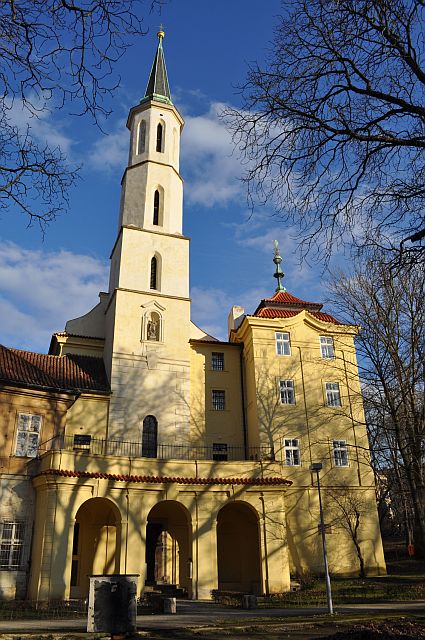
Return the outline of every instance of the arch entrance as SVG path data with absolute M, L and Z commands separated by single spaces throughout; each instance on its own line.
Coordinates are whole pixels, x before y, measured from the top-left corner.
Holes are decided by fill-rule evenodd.
M 154 586 L 163 585 L 174 585 L 187 591 L 191 598 L 192 586 L 191 572 L 192 556 L 192 528 L 190 515 L 186 508 L 176 501 L 169 500 L 161 502 L 154 506 L 148 515 L 146 533 L 146 585 Z
M 84 597 L 88 595 L 89 585 L 89 576 L 95 574 L 108 574 L 119 573 L 119 559 L 121 524 L 121 519 L 119 510 L 111 501 L 105 498 L 92 498 L 83 503 L 77 512 L 74 525 L 71 576 L 71 597 Z
M 217 549 L 218 571 L 218 590 L 242 591 L 248 593 L 261 594 L 261 574 L 260 551 L 259 521 L 257 512 L 248 504 L 240 501 L 236 501 L 226 505 L 219 511 L 217 521 Z

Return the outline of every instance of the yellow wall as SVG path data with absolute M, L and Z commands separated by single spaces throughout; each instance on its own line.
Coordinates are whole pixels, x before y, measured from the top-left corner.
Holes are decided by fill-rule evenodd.
M 322 322 L 304 311 L 294 317 L 282 319 L 267 319 L 247 316 L 237 331 L 232 334 L 232 340 L 244 342 L 244 374 L 246 382 L 246 399 L 249 445 L 254 446 L 259 444 L 274 446 L 276 460 L 281 461 L 283 475 L 294 484 L 287 492 L 287 521 L 291 571 L 298 574 L 307 571 L 318 572 L 322 571 L 321 544 L 318 534 L 319 513 L 317 500 L 316 475 L 309 470 L 312 462 L 322 462 L 321 482 L 324 499 L 325 521 L 334 523 L 329 540 L 331 570 L 336 573 L 358 575 L 358 563 L 353 542 L 344 529 L 343 522 L 335 516 L 335 499 L 331 496 L 337 490 L 361 510 L 361 523 L 359 537 L 369 573 L 385 573 L 385 566 L 375 498 L 374 480 L 370 460 L 354 345 L 355 327 Z M 284 438 L 300 440 L 301 462 L 300 466 L 287 466 L 285 457 Z M 348 446 L 349 466 L 335 467 L 333 452 L 333 439 L 345 440 Z M 325 382 L 339 382 L 342 407 L 327 407 L 325 400 Z M 296 404 L 282 404 L 280 399 L 279 380 L 294 380 Z M 291 355 L 276 355 L 276 331 L 290 334 Z M 319 336 L 332 336 L 334 340 L 335 359 L 324 359 L 321 355 Z
M 209 343 L 191 340 L 191 375 L 190 379 L 191 391 L 190 411 L 191 427 L 191 442 L 200 446 L 210 446 L 214 443 L 221 443 L 226 444 L 230 447 L 237 447 L 239 452 L 242 453 L 244 445 L 240 363 L 240 356 L 241 350 L 239 345 L 231 345 L 224 343 Z M 225 390 L 225 411 L 217 411 L 212 408 L 212 390 Z M 213 352 L 224 353 L 224 371 L 213 371 L 211 361 Z

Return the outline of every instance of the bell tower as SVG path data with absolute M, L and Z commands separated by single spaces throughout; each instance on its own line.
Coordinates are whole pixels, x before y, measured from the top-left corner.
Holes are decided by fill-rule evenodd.
M 106 315 L 105 365 L 110 379 L 112 391 L 108 437 L 140 442 L 142 435 L 147 416 L 150 425 L 157 423 L 157 442 L 171 444 L 185 441 L 189 428 L 189 346 L 190 316 L 189 281 L 189 239 L 182 235 L 182 179 L 179 173 L 180 137 L 184 122 L 171 100 L 163 48 L 164 31 L 158 32 L 158 46 L 144 97 L 130 111 L 127 123 L 130 134 L 128 165 L 123 175 L 117 240 L 112 250 L 109 291 L 109 302 Z

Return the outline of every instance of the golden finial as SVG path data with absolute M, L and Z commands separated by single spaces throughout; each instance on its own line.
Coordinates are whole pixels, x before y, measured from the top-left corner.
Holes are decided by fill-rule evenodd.
M 158 31 L 157 35 L 160 40 L 164 38 L 165 34 L 162 23 L 161 23 L 159 27 L 159 31 Z

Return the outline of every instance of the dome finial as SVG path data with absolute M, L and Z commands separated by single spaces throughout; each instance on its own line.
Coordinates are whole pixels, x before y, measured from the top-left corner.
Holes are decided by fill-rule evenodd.
M 165 37 L 165 34 L 162 23 L 161 23 L 159 27 L 159 31 L 158 31 L 157 35 L 160 41 Z
M 275 292 L 285 292 L 286 289 L 281 282 L 284 276 L 284 274 L 281 269 L 280 265 L 282 261 L 282 259 L 280 255 L 278 241 L 274 239 L 274 256 L 273 261 L 276 266 L 276 270 L 273 277 L 277 278 L 278 284 Z

